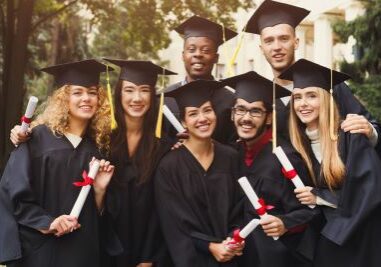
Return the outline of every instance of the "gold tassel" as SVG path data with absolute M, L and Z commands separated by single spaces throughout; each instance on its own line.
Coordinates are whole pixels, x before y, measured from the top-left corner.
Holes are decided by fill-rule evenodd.
M 330 86 L 331 84 L 330 93 L 330 105 L 329 109 L 330 113 L 330 126 L 329 124 L 330 130 L 330 137 L 332 141 L 337 141 L 337 135 L 334 128 L 334 107 L 333 90 L 333 72 L 331 68 L 330 73 Z
M 234 50 L 232 57 L 231 56 L 230 60 L 227 60 L 227 65 L 225 74 L 226 76 L 226 78 L 233 77 L 231 76 L 235 75 L 234 67 L 233 67 L 235 63 L 239 52 L 241 48 L 243 43 L 244 33 L 246 27 L 246 25 L 240 33 L 238 38 L 239 38 L 238 44 L 237 45 Z M 226 41 L 225 38 L 225 31 L 223 27 L 223 34 L 224 42 Z M 228 56 L 228 54 L 226 53 L 226 59 Z M 227 52 L 227 49 L 224 51 Z
M 111 120 L 111 129 L 113 130 L 117 128 L 117 126 L 115 118 L 114 107 L 112 97 L 110 81 L 109 72 L 109 67 L 110 66 L 106 65 L 106 72 L 107 90 L 107 94 L 110 106 Z
M 164 82 L 165 76 L 165 69 L 163 68 L 162 78 L 162 82 L 159 106 L 158 111 L 158 115 L 156 125 L 155 136 L 160 139 L 161 137 L 162 132 L 163 116 L 164 95 L 163 91 L 164 93 L 165 80 Z
M 276 111 L 276 90 L 275 77 L 273 80 L 273 101 L 272 105 L 273 109 L 272 114 L 272 135 L 273 141 L 272 139 L 273 150 L 273 154 L 277 145 L 277 128 Z

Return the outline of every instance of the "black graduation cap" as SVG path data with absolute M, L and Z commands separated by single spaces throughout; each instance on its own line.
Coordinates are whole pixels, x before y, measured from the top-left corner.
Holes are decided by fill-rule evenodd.
M 180 108 L 180 109 L 184 109 L 186 107 L 199 107 L 206 102 L 212 99 L 213 94 L 216 90 L 221 88 L 224 86 L 222 82 L 210 80 L 195 80 L 165 94 L 166 96 L 170 97 L 174 97 L 176 101 Z
M 195 15 L 190 18 L 174 29 L 180 34 L 183 35 L 184 39 L 191 37 L 207 37 L 213 40 L 219 46 L 226 41 L 231 39 L 237 35 L 237 33 L 221 25 L 204 18 Z M 224 29 L 225 36 L 223 34 Z
M 235 89 L 235 94 L 237 98 L 241 98 L 250 103 L 257 101 L 263 101 L 267 103 L 272 103 L 273 99 L 273 82 L 253 71 L 249 71 L 249 72 L 239 75 L 222 80 L 223 83 Z M 283 87 L 275 83 L 275 97 L 278 98 L 288 96 L 292 93 Z
M 154 89 L 159 75 L 176 75 L 177 73 L 171 71 L 163 68 L 149 61 L 126 60 L 103 58 L 105 60 L 114 64 L 121 68 L 120 73 L 119 80 L 126 80 L 136 84 L 137 85 L 149 85 Z
M 279 77 L 281 79 L 293 81 L 294 85 L 293 87 L 302 89 L 308 87 L 319 87 L 328 91 L 329 91 L 333 86 L 351 78 L 347 74 L 336 71 L 330 69 L 305 59 L 300 59 L 295 63 L 283 72 L 281 74 Z M 332 73 L 332 87 L 331 86 L 331 71 Z
M 262 30 L 267 27 L 271 27 L 280 24 L 288 24 L 294 28 L 310 13 L 310 11 L 302 8 L 291 5 L 270 0 L 265 0 L 255 11 L 251 18 L 249 20 L 246 27 L 245 31 L 256 34 L 260 34 Z
M 99 85 L 99 77 L 101 72 L 106 72 L 107 66 L 93 59 L 74 62 L 51 66 L 41 69 L 41 71 L 48 73 L 54 76 L 55 80 L 55 84 L 58 88 L 64 85 L 74 85 L 86 87 L 95 86 Z M 113 70 L 112 68 L 109 68 L 109 72 Z

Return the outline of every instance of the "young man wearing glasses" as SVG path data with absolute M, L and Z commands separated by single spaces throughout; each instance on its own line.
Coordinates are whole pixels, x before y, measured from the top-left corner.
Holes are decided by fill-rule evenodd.
M 260 223 L 262 227 L 258 227 L 246 240 L 246 246 L 242 258 L 241 266 L 274 266 L 281 267 L 310 266 L 310 262 L 306 259 L 296 258 L 288 247 L 296 247 L 296 241 L 307 226 L 308 222 L 314 217 L 314 211 L 299 202 L 295 196 L 292 183 L 283 176 L 281 165 L 273 153 L 272 118 L 273 86 L 272 82 L 252 71 L 247 73 L 226 79 L 222 82 L 235 89 L 236 100 L 232 110 L 231 117 L 240 140 L 237 144 L 239 153 L 241 174 L 247 177 L 259 198 L 263 198 L 267 205 L 273 206 L 272 210 L 267 210 L 268 216 L 262 218 Z M 284 149 L 286 154 L 301 177 L 305 177 L 307 172 L 301 159 L 288 143 L 278 139 L 278 144 Z M 258 216 L 254 208 L 247 199 L 243 198 L 244 225 Z M 276 98 L 287 96 L 291 93 L 281 86 L 275 85 Z M 281 241 L 274 241 L 273 237 L 279 237 L 288 243 L 287 247 Z

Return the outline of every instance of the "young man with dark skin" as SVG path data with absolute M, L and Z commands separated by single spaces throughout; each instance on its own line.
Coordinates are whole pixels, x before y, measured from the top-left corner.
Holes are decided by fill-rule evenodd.
M 257 9 L 247 24 L 246 31 L 260 35 L 260 47 L 266 59 L 271 66 L 276 82 L 292 91 L 292 82 L 277 78 L 279 74 L 292 65 L 295 61 L 295 50 L 297 50 L 299 45 L 299 40 L 295 33 L 296 26 L 309 14 L 308 10 L 294 6 L 269 0 L 265 0 Z M 344 82 L 334 86 L 333 94 L 339 106 L 340 115 L 345 118 L 340 127 L 346 132 L 365 134 L 381 156 L 381 143 L 379 139 L 381 132 L 381 126 L 354 96 L 348 86 Z M 284 99 L 278 102 L 278 120 L 280 123 L 278 130 L 283 134 L 287 136 L 288 106 L 289 99 Z
M 237 35 L 237 33 L 218 24 L 198 16 L 193 16 L 174 29 L 184 37 L 184 46 L 182 54 L 182 58 L 186 72 L 186 76 L 184 80 L 171 85 L 164 92 L 170 92 L 185 84 L 195 80 L 214 80 L 212 73 L 213 67 L 219 60 L 218 48 L 221 44 Z M 233 93 L 227 89 L 222 89 L 215 93 L 213 97 L 213 102 L 216 103 L 215 110 L 217 117 L 217 126 L 212 138 L 222 143 L 226 144 L 234 139 L 234 128 L 230 120 L 230 107 L 232 106 L 234 99 Z M 167 97 L 164 102 L 174 114 L 178 117 L 179 111 L 176 101 L 172 98 Z M 176 134 L 171 126 L 166 123 L 165 130 L 173 140 Z
M 231 117 L 240 140 L 237 146 L 239 153 L 241 175 L 246 176 L 259 198 L 263 198 L 268 205 L 275 207 L 267 211 L 268 215 L 260 220 L 261 227 L 258 227 L 246 240 L 246 245 L 240 266 L 245 267 L 253 266 L 260 267 L 273 266 L 282 267 L 309 266 L 307 262 L 303 262 L 293 256 L 292 252 L 280 241 L 275 241 L 272 237 L 281 237 L 289 240 L 289 245 L 296 238 L 298 232 L 303 230 L 308 222 L 314 217 L 315 212 L 306 206 L 300 203 L 293 192 L 294 188 L 291 182 L 283 176 L 281 164 L 272 152 L 274 139 L 272 135 L 272 116 L 273 83 L 253 71 L 239 75 L 223 80 L 223 82 L 235 89 L 236 100 L 232 110 Z M 306 170 L 301 159 L 288 143 L 284 140 L 279 138 L 277 143 L 283 148 L 299 174 L 304 174 Z M 243 203 L 244 224 L 246 224 L 258 215 L 250 202 L 245 197 Z M 287 96 L 291 93 L 281 86 L 275 85 L 276 98 Z

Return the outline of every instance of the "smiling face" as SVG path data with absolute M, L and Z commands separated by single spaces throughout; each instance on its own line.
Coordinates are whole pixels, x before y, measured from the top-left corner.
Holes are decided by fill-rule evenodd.
M 245 99 L 237 98 L 236 102 L 232 111 L 232 119 L 236 128 L 237 133 L 240 138 L 245 141 L 253 140 L 262 134 L 266 130 L 266 126 L 271 125 L 271 114 L 265 107 L 262 101 L 258 101 L 250 103 L 244 100 Z
M 304 125 L 310 130 L 314 130 L 318 128 L 319 124 L 320 101 L 319 90 L 323 90 L 316 87 L 308 87 L 303 89 L 295 88 L 292 93 L 293 103 L 294 110 L 297 116 Z
M 295 31 L 293 27 L 287 24 L 279 24 L 272 27 L 267 27 L 262 30 L 260 37 L 261 43 L 260 47 L 266 59 L 271 66 L 273 70 L 279 73 L 287 68 L 294 63 L 294 57 L 295 59 L 294 51 L 298 48 L 299 40 L 295 35 Z
M 71 119 L 82 121 L 87 121 L 91 119 L 97 111 L 98 105 L 98 88 L 96 86 L 87 88 L 85 87 L 72 85 L 70 86 L 69 99 L 69 115 Z
M 150 107 L 151 99 L 151 90 L 149 85 L 137 85 L 131 82 L 123 80 L 122 82 L 121 95 L 121 101 L 125 117 L 126 116 L 132 118 L 142 118 L 146 114 Z
M 185 107 L 184 118 L 182 122 L 183 126 L 187 129 L 189 134 L 191 138 L 202 139 L 206 139 L 211 138 L 212 135 L 216 126 L 216 121 L 217 119 L 211 103 L 212 102 L 208 101 L 204 103 L 204 104 L 197 108 L 195 107 Z
M 182 55 L 184 63 L 185 68 L 188 75 L 192 80 L 203 78 L 205 79 L 210 77 L 213 69 L 214 64 L 218 62 L 218 57 L 217 48 L 215 42 L 210 39 L 206 37 L 190 37 L 185 40 L 184 46 L 184 50 Z

